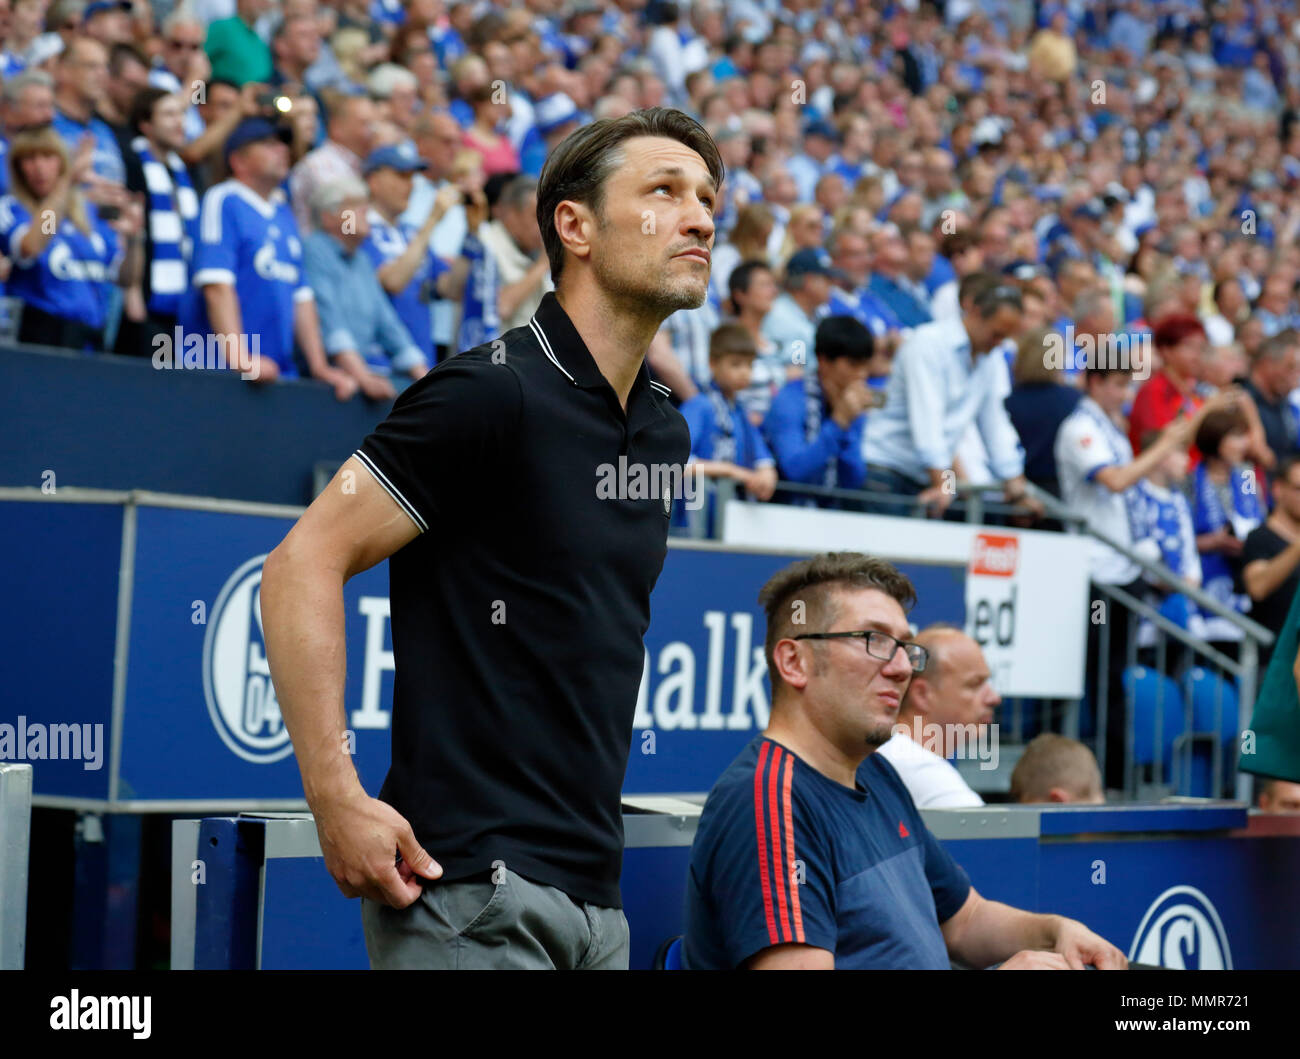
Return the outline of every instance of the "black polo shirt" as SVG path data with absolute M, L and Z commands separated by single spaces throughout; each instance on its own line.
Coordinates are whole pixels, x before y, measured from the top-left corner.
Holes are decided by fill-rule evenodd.
M 484 872 L 500 859 L 511 870 L 584 901 L 621 908 L 619 888 L 623 837 L 620 799 L 643 663 L 650 596 L 666 555 L 670 510 L 660 489 L 639 487 L 686 463 L 690 445 L 686 423 L 642 364 L 624 411 L 554 293 L 547 293 L 529 324 L 444 362 L 399 395 L 388 418 L 364 440 L 356 455 L 423 532 L 389 559 L 392 634 L 395 665 L 391 768 L 379 796 L 408 818 L 419 841 L 442 866 L 448 881 Z

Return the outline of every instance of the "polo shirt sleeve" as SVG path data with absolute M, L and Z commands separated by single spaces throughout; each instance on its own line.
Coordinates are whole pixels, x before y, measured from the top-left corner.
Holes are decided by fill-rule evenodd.
M 706 895 L 714 917 L 714 928 L 729 966 L 734 969 L 762 950 L 781 944 L 798 943 L 835 952 L 837 935 L 832 861 L 826 833 L 785 774 L 794 764 L 786 754 L 774 767 L 764 767 L 752 783 L 739 783 L 712 795 L 716 816 L 710 829 L 712 844 L 704 878 L 695 881 Z
M 445 362 L 401 392 L 387 418 L 362 442 L 355 455 L 423 533 L 441 516 L 451 516 L 457 507 L 484 480 L 506 481 L 522 409 L 523 393 L 515 372 L 507 365 L 462 355 Z
M 215 188 L 204 197 L 200 214 L 200 238 L 194 249 L 193 272 L 193 285 L 198 288 L 211 284 L 235 285 L 239 259 L 239 249 L 241 240 L 235 196 L 217 192 Z
M 1065 420 L 1060 429 L 1056 451 L 1058 471 L 1063 478 L 1067 473 L 1091 482 L 1099 470 L 1105 467 L 1118 465 L 1119 461 L 1113 448 L 1099 427 L 1089 417 L 1082 415 L 1072 415 Z

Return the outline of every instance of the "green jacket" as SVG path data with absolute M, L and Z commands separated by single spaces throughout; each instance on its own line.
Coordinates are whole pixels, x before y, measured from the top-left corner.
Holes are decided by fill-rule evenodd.
M 1300 645 L 1300 592 L 1297 592 L 1291 603 L 1285 623 L 1278 637 L 1254 707 L 1251 725 L 1255 738 L 1254 754 L 1241 754 L 1240 770 L 1261 776 L 1300 783 L 1300 695 L 1297 690 L 1294 668 Z

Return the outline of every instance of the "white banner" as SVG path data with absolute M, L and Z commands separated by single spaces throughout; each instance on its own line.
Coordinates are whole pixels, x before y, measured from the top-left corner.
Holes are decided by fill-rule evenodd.
M 723 540 L 730 545 L 795 552 L 859 551 L 897 562 L 921 562 L 962 567 L 966 574 L 966 614 L 950 617 L 981 644 L 1000 695 L 1075 699 L 1083 694 L 1089 596 L 1086 539 L 1074 535 L 813 509 L 733 500 L 726 505 Z

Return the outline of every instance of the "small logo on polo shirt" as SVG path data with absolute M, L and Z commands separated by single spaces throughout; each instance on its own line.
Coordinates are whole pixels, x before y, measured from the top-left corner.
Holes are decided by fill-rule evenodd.
M 899 837 L 904 838 L 910 837 L 910 833 L 907 829 L 902 821 L 900 821 L 898 829 Z
M 672 489 L 670 484 L 665 484 L 663 498 L 665 514 L 669 514 L 671 512 L 672 500 Z

